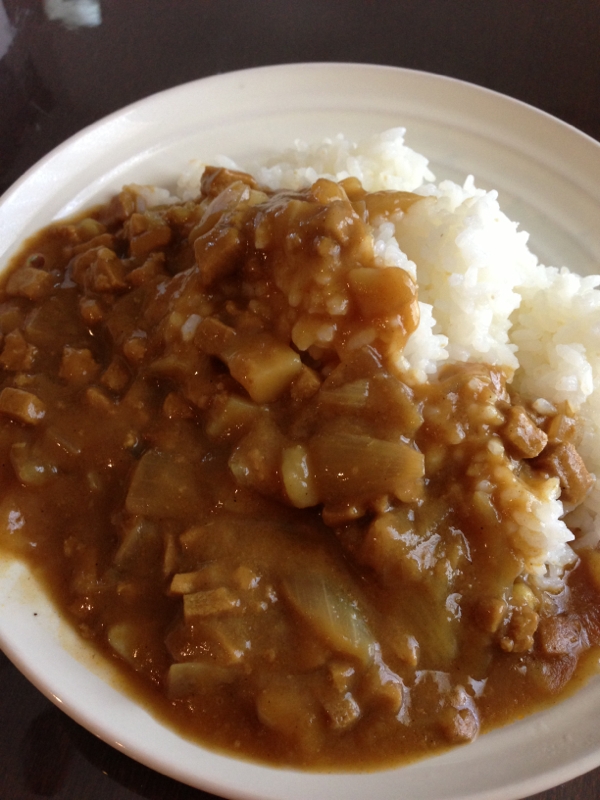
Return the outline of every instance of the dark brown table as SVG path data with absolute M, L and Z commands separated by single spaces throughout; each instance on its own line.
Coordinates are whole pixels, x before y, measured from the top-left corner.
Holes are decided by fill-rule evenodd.
M 435 72 L 480 84 L 540 107 L 600 140 L 600 3 L 596 0 L 59 0 L 0 0 L 0 193 L 49 150 L 82 127 L 135 100 L 183 82 L 221 72 L 267 64 L 310 61 L 339 61 L 387 64 Z M 68 718 L 33 688 L 0 652 L 0 800 L 32 800 L 43 796 L 63 800 L 199 800 L 207 795 L 152 772 L 105 745 Z M 536 795 L 535 800 L 599 800 L 600 773 L 599 769 L 561 786 Z M 61 4 L 75 15 L 69 24 L 51 16 Z

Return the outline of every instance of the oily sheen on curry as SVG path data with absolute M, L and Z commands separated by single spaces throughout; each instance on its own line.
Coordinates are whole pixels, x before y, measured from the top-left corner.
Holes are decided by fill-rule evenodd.
M 304 190 L 270 191 L 245 172 L 208 167 L 196 199 L 149 207 L 143 191 L 127 187 L 109 202 L 74 220 L 53 224 L 24 245 L 5 279 L 1 309 L 0 467 L 3 487 L 0 510 L 3 546 L 28 559 L 68 619 L 102 651 L 120 662 L 136 693 L 163 719 L 203 744 L 264 761 L 313 768 L 357 769 L 399 763 L 472 740 L 479 732 L 533 711 L 568 691 L 592 666 L 600 639 L 600 557 L 594 548 L 566 560 L 560 584 L 535 579 L 547 545 L 526 524 L 534 506 L 560 497 L 572 510 L 586 497 L 594 481 L 578 452 L 582 426 L 573 406 L 523 398 L 511 386 L 511 369 L 487 363 L 450 362 L 424 380 L 403 367 L 402 355 L 420 320 L 419 289 L 408 271 L 383 264 L 375 251 L 374 224 L 399 219 L 430 198 L 404 191 L 366 192 L 357 178 L 319 179 Z

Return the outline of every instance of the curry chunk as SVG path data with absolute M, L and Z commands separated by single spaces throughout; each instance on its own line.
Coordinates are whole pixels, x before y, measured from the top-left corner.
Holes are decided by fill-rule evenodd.
M 184 615 L 186 619 L 216 615 L 234 611 L 240 608 L 240 599 L 230 590 L 224 587 L 201 591 L 184 594 L 183 601 L 183 605 Z
M 315 481 L 321 500 L 326 503 L 356 501 L 389 493 L 406 502 L 418 499 L 422 491 L 422 481 L 424 474 L 424 462 L 422 454 L 403 442 L 389 442 L 358 434 L 323 434 L 314 437 L 309 444 L 309 452 L 314 467 Z
M 45 404 L 33 393 L 19 389 L 10 387 L 4 387 L 0 393 L 0 413 L 5 415 L 17 421 L 28 425 L 37 426 L 44 419 L 46 411 Z
M 94 358 L 90 350 L 86 348 L 81 349 L 67 346 L 63 349 L 62 359 L 59 371 L 59 376 L 69 382 L 75 384 L 81 385 L 92 382 L 100 371 L 100 366 Z
M 581 502 L 594 483 L 594 478 L 588 471 L 581 457 L 571 442 L 561 442 L 549 446 L 541 455 L 537 461 L 538 468 L 545 470 L 552 475 L 556 475 L 559 479 L 562 492 L 561 496 L 566 503 L 575 505 Z
M 0 364 L 5 370 L 13 371 L 28 370 L 32 368 L 37 351 L 34 345 L 27 342 L 20 330 L 12 330 L 5 338 L 3 350 L 0 356 Z
M 504 436 L 520 456 L 524 458 L 532 458 L 539 455 L 545 447 L 548 441 L 548 435 L 537 426 L 522 406 L 512 406 L 508 413 L 508 418 L 503 429 Z
M 107 247 L 103 246 L 98 248 L 96 257 L 91 263 L 86 274 L 86 281 L 92 291 L 98 293 L 113 292 L 117 292 L 125 290 L 127 286 L 124 280 L 124 269 L 122 263 L 113 251 Z
M 51 274 L 41 269 L 31 266 L 24 266 L 19 270 L 12 273 L 9 278 L 6 285 L 6 292 L 8 296 L 20 296 L 32 300 L 39 300 L 48 294 L 52 287 L 53 279 Z

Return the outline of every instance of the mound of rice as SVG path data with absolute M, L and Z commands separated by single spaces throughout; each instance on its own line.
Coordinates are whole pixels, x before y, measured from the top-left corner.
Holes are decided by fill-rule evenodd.
M 238 165 L 221 156 L 218 165 L 245 170 L 271 189 L 302 189 L 321 177 L 337 180 L 357 176 L 368 191 L 389 190 L 415 191 L 428 198 L 395 221 L 373 221 L 376 252 L 383 265 L 406 268 L 418 283 L 421 314 L 420 324 L 399 359 L 399 366 L 421 382 L 446 360 L 480 362 L 506 367 L 513 376 L 513 386 L 542 410 L 553 411 L 552 404 L 568 401 L 579 413 L 584 423 L 584 438 L 579 450 L 590 472 L 600 474 L 600 276 L 582 277 L 567 270 L 542 265 L 528 247 L 528 235 L 500 210 L 496 192 L 478 189 L 470 175 L 462 186 L 447 180 L 436 184 L 426 158 L 404 145 L 404 129 L 395 128 L 356 144 L 340 135 L 313 145 L 297 141 L 293 147 L 261 163 Z M 544 541 L 538 562 L 530 569 L 540 580 L 552 582 L 573 559 L 571 527 L 582 532 L 575 546 L 591 546 L 600 539 L 600 480 L 596 483 L 583 504 L 568 516 L 569 528 L 563 520 L 565 511 L 555 490 L 542 498 L 531 496 L 529 519 L 519 521 L 535 541 Z M 195 195 L 204 164 L 196 163 L 180 181 L 177 192 L 184 198 Z

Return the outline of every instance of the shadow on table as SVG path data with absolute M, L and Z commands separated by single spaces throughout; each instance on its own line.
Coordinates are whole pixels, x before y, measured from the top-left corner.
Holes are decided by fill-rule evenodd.
M 108 778 L 136 795 L 149 800 L 211 800 L 215 796 L 192 788 L 162 775 L 138 763 L 106 744 L 73 721 L 57 708 L 50 706 L 32 720 L 25 734 L 22 744 L 22 759 L 23 778 L 28 790 L 43 797 L 55 797 L 67 783 L 86 783 L 88 796 L 92 795 L 90 783 Z M 81 759 L 93 767 L 92 775 L 86 763 L 81 764 Z

